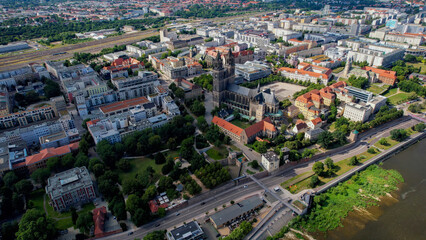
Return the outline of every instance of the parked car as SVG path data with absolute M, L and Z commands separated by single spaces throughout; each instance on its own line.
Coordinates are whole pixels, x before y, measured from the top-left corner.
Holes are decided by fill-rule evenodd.
M 133 235 L 134 232 L 130 232 L 129 231 L 128 236 Z

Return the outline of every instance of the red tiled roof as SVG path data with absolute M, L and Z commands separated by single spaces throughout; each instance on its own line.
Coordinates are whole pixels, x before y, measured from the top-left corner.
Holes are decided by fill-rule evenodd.
M 295 125 L 298 130 L 300 130 L 308 127 L 306 123 L 302 120 L 298 119 L 300 120 L 297 120 L 296 125 Z
M 238 136 L 240 136 L 243 130 L 243 129 L 240 128 L 231 123 L 230 123 L 223 119 L 216 116 L 213 117 L 212 123 L 217 125 L 218 126 L 223 128 L 237 135 Z
M 152 213 L 156 213 L 157 212 L 159 208 L 167 208 L 168 206 L 168 204 L 166 203 L 164 203 L 160 205 L 159 206 L 155 200 L 151 200 L 150 202 L 149 200 L 149 206 Z
M 79 147 L 79 142 L 74 143 L 56 148 L 49 148 L 41 150 L 40 153 L 36 154 L 26 157 L 25 164 L 28 166 L 49 158 L 59 156 L 66 155 L 64 154 L 70 153 L 74 150 L 78 149 Z
M 93 211 L 93 215 L 94 227 L 95 227 L 94 232 L 95 236 L 101 234 L 103 234 L 105 229 L 104 228 L 107 211 L 105 206 L 102 206 L 102 207 L 94 209 Z
M 275 132 L 276 130 L 275 126 L 272 124 L 270 119 L 269 117 L 264 119 L 263 120 L 252 125 L 245 129 L 244 130 L 248 138 L 262 131 L 266 131 L 266 130 L 270 131 Z
M 314 127 L 315 126 L 322 122 L 322 119 L 319 117 L 316 118 L 310 121 L 313 123 Z
M 378 74 L 383 77 L 390 78 L 394 80 L 398 79 L 397 78 L 396 73 L 395 71 L 391 71 L 387 70 L 379 69 L 367 66 L 366 66 L 361 69 L 368 71 L 371 71 Z

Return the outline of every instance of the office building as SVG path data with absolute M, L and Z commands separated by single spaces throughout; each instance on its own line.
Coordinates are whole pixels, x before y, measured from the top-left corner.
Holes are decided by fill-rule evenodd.
M 190 222 L 182 225 L 167 232 L 167 239 L 170 240 L 200 240 L 205 239 L 203 230 L 201 228 L 197 221 L 192 221 Z
M 267 153 L 262 154 L 262 158 L 261 163 L 264 168 L 268 171 L 270 172 L 278 169 L 279 167 L 280 161 L 279 156 L 272 151 L 265 152 Z
M 78 167 L 56 174 L 48 179 L 47 184 L 45 190 L 50 200 L 51 206 L 57 211 L 63 211 L 67 210 L 71 207 L 79 206 L 83 204 L 91 201 L 96 198 L 94 187 L 91 177 L 88 170 L 84 167 Z

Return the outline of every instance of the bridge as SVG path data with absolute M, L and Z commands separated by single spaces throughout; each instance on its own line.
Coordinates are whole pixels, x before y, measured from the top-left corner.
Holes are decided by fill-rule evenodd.
M 289 202 L 285 201 L 277 194 L 273 191 L 271 191 L 257 179 L 254 176 L 250 175 L 250 178 L 261 187 L 265 190 L 265 193 L 269 193 L 270 194 L 277 199 L 284 205 L 299 215 L 302 214 L 302 211 L 296 208 L 291 204 Z

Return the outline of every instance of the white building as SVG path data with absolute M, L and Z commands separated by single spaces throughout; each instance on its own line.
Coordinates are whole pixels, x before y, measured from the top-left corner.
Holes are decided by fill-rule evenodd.
M 273 151 L 269 151 L 263 154 L 262 155 L 262 160 L 261 162 L 263 166 L 266 170 L 270 172 L 278 169 L 279 167 L 280 160 L 278 155 L 276 155 Z
M 346 103 L 344 111 L 343 117 L 350 119 L 352 121 L 365 123 L 363 122 L 367 121 L 370 116 L 372 112 L 372 108 L 371 107 L 364 104 L 350 103 Z

